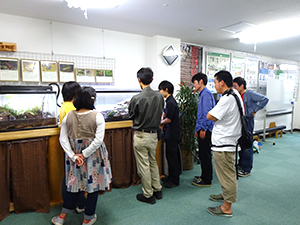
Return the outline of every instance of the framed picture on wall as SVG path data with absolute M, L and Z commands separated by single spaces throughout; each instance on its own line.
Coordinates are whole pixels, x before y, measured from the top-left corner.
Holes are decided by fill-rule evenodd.
M 114 70 L 95 70 L 96 76 L 96 82 L 99 83 L 112 83 L 114 82 L 113 71 Z
M 40 80 L 40 65 L 38 60 L 32 60 L 22 59 L 21 62 L 21 69 L 22 81 L 27 82 L 39 82 Z
M 40 61 L 41 75 L 41 81 L 44 82 L 58 82 L 58 77 L 57 62 L 55 61 Z
M 59 82 L 62 82 L 75 81 L 74 67 L 74 63 L 72 62 L 59 62 Z
M 86 69 L 76 68 L 76 81 L 80 83 L 95 83 L 95 70 L 93 69 Z
M 0 81 L 19 81 L 19 60 L 14 58 L 0 58 Z

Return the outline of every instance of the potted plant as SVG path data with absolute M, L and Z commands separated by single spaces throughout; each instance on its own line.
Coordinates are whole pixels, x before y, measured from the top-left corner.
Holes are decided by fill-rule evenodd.
M 179 107 L 179 113 L 181 129 L 181 138 L 180 143 L 182 159 L 183 169 L 188 170 L 193 168 L 194 156 L 196 151 L 197 145 L 196 146 L 195 128 L 197 117 L 198 95 L 193 90 L 192 86 L 186 86 L 182 81 L 180 84 L 180 89 L 176 95 L 176 99 Z

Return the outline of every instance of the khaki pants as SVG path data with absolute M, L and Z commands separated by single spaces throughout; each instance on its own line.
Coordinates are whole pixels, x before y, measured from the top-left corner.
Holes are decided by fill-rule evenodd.
M 135 131 L 133 139 L 133 142 L 138 174 L 141 178 L 142 185 L 143 189 L 143 195 L 148 198 L 152 196 L 154 191 L 160 191 L 162 187 L 160 181 L 159 171 L 155 157 L 155 151 L 157 146 L 157 142 L 158 142 L 156 133 L 150 133 Z
M 236 152 L 221 152 L 213 151 L 213 157 L 216 174 L 221 185 L 224 197 L 224 200 L 229 203 L 233 203 L 237 201 L 237 192 L 238 186 L 236 174 L 235 162 Z

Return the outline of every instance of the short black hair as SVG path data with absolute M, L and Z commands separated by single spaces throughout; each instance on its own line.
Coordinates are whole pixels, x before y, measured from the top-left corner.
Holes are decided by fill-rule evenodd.
M 83 87 L 79 89 L 76 94 L 73 103 L 76 110 L 84 109 L 88 109 L 92 110 L 95 109 L 94 104 L 96 97 L 96 92 L 94 88 L 90 87 Z
M 243 84 L 244 85 L 244 89 L 246 89 L 246 82 L 244 78 L 240 77 L 237 77 L 233 79 L 233 82 L 238 84 L 238 86 L 241 86 Z
M 172 83 L 166 80 L 165 80 L 161 82 L 158 87 L 159 90 L 164 90 L 165 92 L 168 87 L 168 92 L 169 94 L 173 94 L 174 90 L 174 87 Z
M 207 83 L 207 75 L 203 73 L 199 72 L 201 73 L 198 73 L 193 76 L 191 81 L 192 81 L 193 84 L 196 79 L 199 83 L 200 80 L 203 80 L 203 83 L 206 87 Z
M 231 88 L 233 86 L 233 82 L 231 73 L 227 71 L 223 70 L 222 70 L 218 72 L 213 76 L 216 77 L 219 82 L 223 80 L 225 84 L 226 84 L 228 88 Z
M 141 68 L 137 73 L 137 78 L 140 78 L 141 82 L 145 85 L 147 85 L 151 83 L 153 79 L 153 72 L 151 68 L 147 67 L 148 68 L 144 67 L 146 68 Z
M 80 86 L 77 82 L 73 81 L 69 81 L 69 82 L 64 83 L 62 88 L 62 92 L 63 100 L 66 101 L 72 101 L 75 96 L 75 95 L 77 91 L 80 87 Z

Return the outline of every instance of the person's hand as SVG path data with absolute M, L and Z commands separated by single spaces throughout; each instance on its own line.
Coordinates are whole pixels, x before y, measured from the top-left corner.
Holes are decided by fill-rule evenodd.
M 250 115 L 253 116 L 257 113 L 255 112 L 254 112 Z
M 82 153 L 77 155 L 83 160 L 85 160 L 85 158 Z
M 206 131 L 202 130 L 200 130 L 200 137 L 201 139 L 205 139 L 206 135 Z
M 76 154 L 72 157 L 76 157 L 77 156 L 76 160 L 75 161 L 76 165 L 81 166 L 85 163 L 84 162 L 85 158 L 84 158 L 83 154 Z
M 195 136 L 197 139 L 198 135 L 198 132 L 195 132 Z
M 75 161 L 76 165 L 78 166 L 82 166 L 84 162 L 84 160 L 83 160 L 79 157 L 77 157 Z

